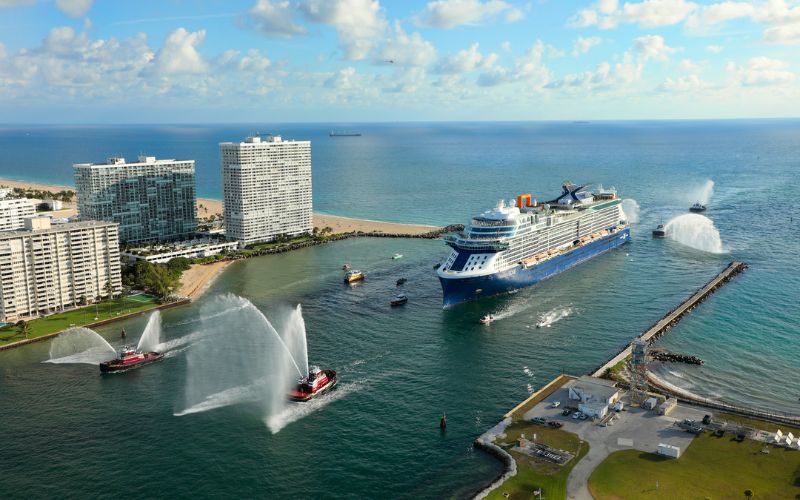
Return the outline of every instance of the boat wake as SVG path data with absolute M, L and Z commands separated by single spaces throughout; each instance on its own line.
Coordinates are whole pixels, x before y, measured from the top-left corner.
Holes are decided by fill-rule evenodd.
M 298 403 L 290 403 L 279 412 L 265 416 L 264 422 L 273 434 L 277 434 L 281 430 L 288 425 L 296 421 L 301 419 L 333 402 L 362 389 L 365 381 L 357 381 L 351 383 L 339 385 L 337 388 L 330 392 L 306 402 Z
M 634 224 L 640 222 L 640 213 L 641 209 L 637 201 L 633 199 L 622 199 L 621 206 L 626 218 L 628 223 Z
M 536 324 L 536 328 L 550 328 L 554 324 L 569 316 L 573 313 L 573 309 L 570 307 L 563 307 L 559 308 L 556 308 L 540 315 L 539 320 Z

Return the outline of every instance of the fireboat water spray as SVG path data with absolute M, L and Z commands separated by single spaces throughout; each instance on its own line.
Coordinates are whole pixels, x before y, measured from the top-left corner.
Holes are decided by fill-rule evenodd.
M 75 363 L 96 364 L 114 357 L 116 353 L 115 349 L 102 337 L 91 329 L 80 327 L 72 327 L 59 335 L 51 342 L 49 354 L 50 359 L 44 362 L 59 364 Z
M 684 214 L 672 219 L 665 225 L 666 237 L 676 241 L 686 246 L 702 251 L 717 254 L 725 253 L 719 232 L 710 218 L 697 214 Z
M 161 316 L 160 311 L 156 310 L 150 315 L 147 323 L 138 343 L 137 348 L 138 351 L 156 351 L 158 346 L 160 345 L 161 327 Z

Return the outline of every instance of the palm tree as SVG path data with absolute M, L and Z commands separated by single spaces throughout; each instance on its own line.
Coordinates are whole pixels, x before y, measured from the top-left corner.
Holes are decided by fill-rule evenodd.
M 30 327 L 29 323 L 23 320 L 19 320 L 16 325 L 20 334 L 24 335 L 24 336 L 27 340 L 29 333 L 30 335 Z

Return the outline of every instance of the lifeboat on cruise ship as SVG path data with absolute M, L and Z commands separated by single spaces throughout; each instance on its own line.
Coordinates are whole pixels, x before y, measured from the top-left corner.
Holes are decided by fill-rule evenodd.
M 322 370 L 317 366 L 309 366 L 309 372 L 307 376 L 300 379 L 295 388 L 288 393 L 289 399 L 300 402 L 308 401 L 334 388 L 337 383 L 337 376 L 335 371 L 331 370 Z

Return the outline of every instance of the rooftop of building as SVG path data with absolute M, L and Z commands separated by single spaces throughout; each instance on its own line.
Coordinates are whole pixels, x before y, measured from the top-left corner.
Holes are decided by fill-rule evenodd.
M 126 162 L 125 157 L 119 156 L 109 157 L 106 161 L 106 163 L 84 163 L 74 164 L 73 167 L 107 167 L 125 165 L 129 166 L 150 165 L 167 165 L 177 163 L 195 162 L 194 160 L 178 159 L 158 159 L 154 156 L 139 155 L 137 162 Z
M 38 234 L 56 233 L 67 232 L 80 229 L 86 229 L 113 226 L 119 225 L 113 222 L 99 221 L 94 220 L 86 221 L 71 222 L 52 225 L 50 217 L 37 216 L 25 218 L 25 229 L 0 232 L 0 241 Z
M 263 143 L 271 144 L 282 143 L 298 143 L 311 142 L 307 140 L 284 139 L 279 135 L 266 135 L 254 134 L 256 135 L 248 136 L 244 141 L 238 142 L 221 142 L 219 146 L 228 145 L 260 144 Z

